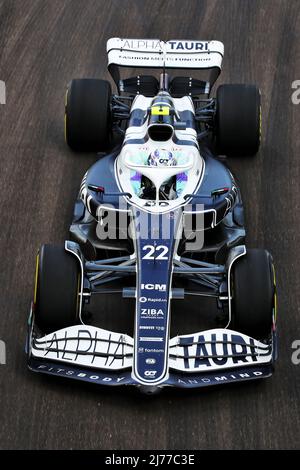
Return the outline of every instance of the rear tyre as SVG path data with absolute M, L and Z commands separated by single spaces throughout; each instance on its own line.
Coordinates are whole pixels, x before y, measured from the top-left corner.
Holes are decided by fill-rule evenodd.
M 71 81 L 66 93 L 65 114 L 65 136 L 66 142 L 71 149 L 75 151 L 92 152 L 104 151 L 108 146 L 111 132 L 111 87 L 108 81 L 97 79 L 76 79 Z
M 42 331 L 46 333 L 67 327 L 75 324 L 79 322 L 79 296 L 80 270 L 78 260 L 70 253 L 66 252 L 63 246 L 43 245 L 40 250 L 37 261 L 35 300 L 36 305 L 35 312 L 35 321 L 37 325 Z
M 256 154 L 259 148 L 261 135 L 261 102 L 259 89 L 254 85 L 234 84 L 236 85 L 222 85 L 217 89 L 216 106 L 216 136 L 217 150 L 220 154 L 224 154 L 230 156 L 252 156 Z
M 232 273 L 232 320 L 230 325 L 234 330 L 248 335 L 257 339 L 267 338 L 271 332 L 273 321 L 273 309 L 275 306 L 275 292 L 274 269 L 271 256 L 266 250 L 254 249 L 248 249 L 246 254 L 240 258 L 233 264 Z

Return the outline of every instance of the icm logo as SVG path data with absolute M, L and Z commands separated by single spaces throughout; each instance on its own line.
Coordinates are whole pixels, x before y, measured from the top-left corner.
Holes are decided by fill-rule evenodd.
M 141 289 L 144 290 L 156 290 L 165 292 L 166 290 L 166 284 L 141 284 Z
M 6 346 L 4 341 L 0 340 L 0 365 L 5 365 L 6 363 Z

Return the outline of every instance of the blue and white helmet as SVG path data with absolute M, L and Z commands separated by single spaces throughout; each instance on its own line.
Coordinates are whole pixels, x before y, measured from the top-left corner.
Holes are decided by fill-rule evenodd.
M 170 151 L 162 149 L 157 149 L 152 152 L 151 153 L 148 158 L 148 164 L 151 166 L 162 166 L 160 167 L 167 166 L 175 166 L 177 165 L 177 161 L 176 159 Z

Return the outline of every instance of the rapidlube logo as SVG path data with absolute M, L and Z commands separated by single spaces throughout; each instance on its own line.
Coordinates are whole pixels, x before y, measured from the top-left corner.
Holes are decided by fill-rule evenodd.
M 4 81 L 0 80 L 0 104 L 6 104 L 6 86 Z
M 6 363 L 6 346 L 4 341 L 0 340 L 0 365 L 5 365 Z

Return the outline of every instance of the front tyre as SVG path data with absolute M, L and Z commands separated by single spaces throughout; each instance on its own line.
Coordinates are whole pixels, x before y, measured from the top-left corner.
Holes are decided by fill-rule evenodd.
M 79 300 L 80 270 L 79 263 L 75 256 L 65 250 L 64 246 L 43 245 L 40 250 L 37 259 L 35 297 L 34 301 L 35 305 L 35 324 L 45 333 L 55 331 L 79 323 Z
M 258 339 L 265 339 L 271 334 L 272 328 L 276 306 L 276 299 L 274 269 L 270 253 L 265 250 L 257 249 L 248 249 L 246 254 L 235 261 L 232 270 L 232 318 L 230 328 Z

